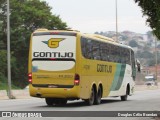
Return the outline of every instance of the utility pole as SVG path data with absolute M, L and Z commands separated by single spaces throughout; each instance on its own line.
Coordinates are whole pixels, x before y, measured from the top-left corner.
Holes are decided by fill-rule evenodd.
M 7 57 L 8 71 L 8 95 L 9 99 L 12 99 L 11 84 L 11 63 L 10 60 L 11 62 L 10 58 L 11 60 L 10 53 L 11 53 L 10 50 L 10 9 L 9 0 L 7 0 Z
M 155 38 L 155 74 L 156 84 L 157 86 L 157 38 Z
M 117 4 L 117 0 L 115 0 L 115 4 L 116 12 L 116 40 L 118 43 L 118 17 Z

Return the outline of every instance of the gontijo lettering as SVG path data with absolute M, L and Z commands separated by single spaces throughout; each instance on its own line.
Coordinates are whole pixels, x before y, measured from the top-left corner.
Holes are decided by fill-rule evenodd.
M 33 52 L 33 57 L 38 58 L 73 58 L 73 54 L 74 56 L 73 52 L 63 52 L 65 53 L 57 52 Z
M 112 73 L 112 66 L 110 65 L 97 64 L 97 72 L 103 72 Z

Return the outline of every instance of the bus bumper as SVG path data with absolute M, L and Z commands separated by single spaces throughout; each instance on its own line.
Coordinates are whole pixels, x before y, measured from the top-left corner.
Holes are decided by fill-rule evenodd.
M 79 92 L 80 94 L 79 90 L 79 86 L 75 86 L 72 88 L 49 88 L 37 87 L 33 87 L 31 83 L 29 86 L 29 88 L 30 96 L 34 97 L 45 98 L 59 98 L 74 99 L 79 99 L 80 97 Z

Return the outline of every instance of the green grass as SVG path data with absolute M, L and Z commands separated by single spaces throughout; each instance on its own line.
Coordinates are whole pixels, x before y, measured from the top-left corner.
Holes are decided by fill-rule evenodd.
M 4 81 L 0 80 L 0 90 L 7 90 L 8 89 L 8 85 L 7 81 Z M 11 89 L 22 89 L 18 87 L 12 84 Z

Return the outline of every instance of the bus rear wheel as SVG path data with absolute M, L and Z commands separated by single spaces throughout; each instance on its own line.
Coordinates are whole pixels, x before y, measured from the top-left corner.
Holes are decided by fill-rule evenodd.
M 54 102 L 54 99 L 52 98 L 45 98 L 46 103 L 48 106 L 52 106 Z
M 101 103 L 102 94 L 102 90 L 100 86 L 98 89 L 98 91 L 95 97 L 95 104 L 97 105 Z
M 67 99 L 56 99 L 55 104 L 58 105 L 66 105 L 67 103 Z
M 57 105 L 66 105 L 67 103 L 67 99 L 63 99 L 53 98 L 45 98 L 46 102 L 46 103 L 48 106 Z
M 95 92 L 93 86 L 91 90 L 90 98 L 84 101 L 88 104 L 86 105 L 93 105 L 95 100 Z

